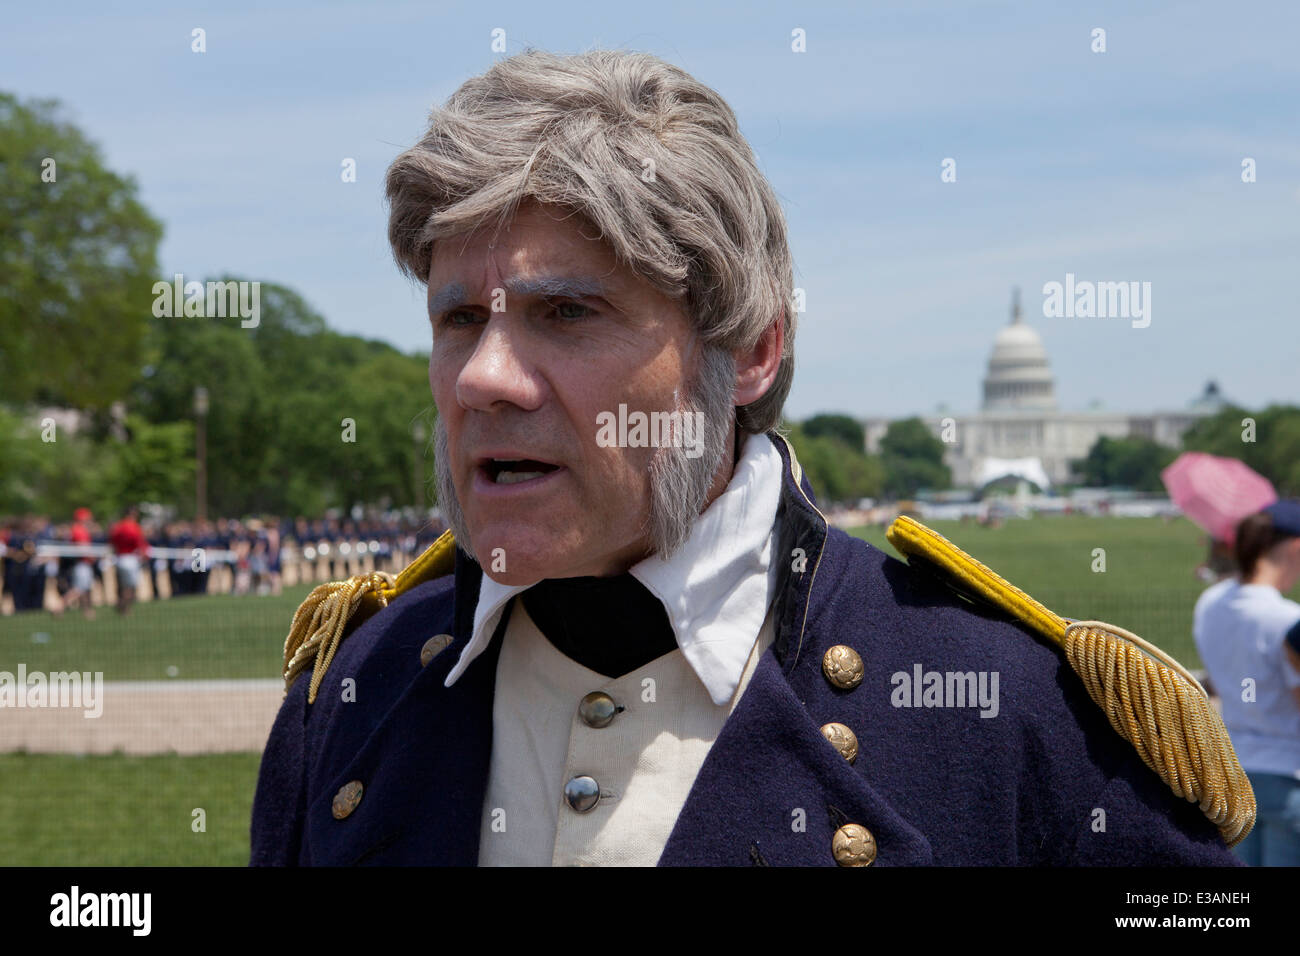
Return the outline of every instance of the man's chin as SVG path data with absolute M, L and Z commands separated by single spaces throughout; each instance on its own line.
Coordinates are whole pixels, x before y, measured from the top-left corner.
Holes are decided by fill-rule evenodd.
M 474 537 L 474 555 L 485 575 L 501 585 L 527 587 L 545 579 L 587 576 L 607 576 L 622 573 L 643 555 L 602 562 L 592 562 L 592 553 L 602 553 L 598 544 L 583 544 L 576 541 L 560 541 L 545 535 L 520 534 L 506 535 L 486 533 L 482 538 Z
M 540 531 L 505 533 L 493 533 L 490 529 L 477 533 L 471 532 L 474 546 L 474 556 L 486 576 L 504 586 L 529 586 L 548 577 L 562 576 L 562 570 L 571 560 L 571 555 L 561 554 L 555 543 Z

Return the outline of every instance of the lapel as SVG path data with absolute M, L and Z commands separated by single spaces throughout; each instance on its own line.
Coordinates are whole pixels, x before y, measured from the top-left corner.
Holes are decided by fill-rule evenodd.
M 452 643 L 421 670 L 345 768 L 330 780 L 309 807 L 307 826 L 312 850 L 310 862 L 316 865 L 353 865 L 371 863 L 391 865 L 476 866 L 478 859 L 481 813 L 488 776 L 492 734 L 492 706 L 497 660 L 513 602 L 507 606 L 491 643 L 450 688 L 443 686 L 446 677 L 470 638 L 482 574 L 480 566 L 457 547 L 455 556 Z M 333 795 L 354 779 L 366 788 L 360 805 L 342 824 L 331 816 Z

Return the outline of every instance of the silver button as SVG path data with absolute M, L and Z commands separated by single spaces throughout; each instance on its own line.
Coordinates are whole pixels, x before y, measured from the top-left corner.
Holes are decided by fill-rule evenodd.
M 599 799 L 599 786 L 596 780 L 589 776 L 583 775 L 574 777 L 566 783 L 564 791 L 565 799 L 570 808 L 579 813 L 585 813 L 595 807 Z
M 579 715 L 585 724 L 594 728 L 602 728 L 607 726 L 611 723 L 619 709 L 612 698 L 604 692 L 592 692 L 583 697 L 579 706 Z

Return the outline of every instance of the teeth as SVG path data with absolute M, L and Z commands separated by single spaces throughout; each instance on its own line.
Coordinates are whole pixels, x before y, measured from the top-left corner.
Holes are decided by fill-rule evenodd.
M 509 484 L 518 483 L 541 477 L 545 473 L 538 471 L 528 471 L 522 472 L 502 471 L 496 476 L 496 484 Z

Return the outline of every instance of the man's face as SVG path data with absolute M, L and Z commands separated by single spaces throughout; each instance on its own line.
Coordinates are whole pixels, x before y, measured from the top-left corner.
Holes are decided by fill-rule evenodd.
M 648 524 L 652 447 L 603 447 L 597 442 L 599 413 L 671 411 L 679 407 L 695 362 L 695 339 L 687 317 L 677 305 L 617 262 L 613 253 L 581 219 L 532 203 L 523 205 L 492 246 L 488 230 L 436 242 L 428 282 L 433 339 L 429 381 L 447 444 L 445 461 L 475 557 L 490 576 L 503 584 L 528 584 L 546 577 L 618 574 L 651 552 Z

